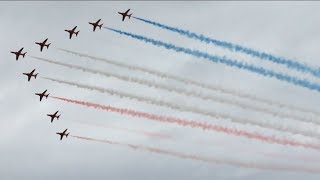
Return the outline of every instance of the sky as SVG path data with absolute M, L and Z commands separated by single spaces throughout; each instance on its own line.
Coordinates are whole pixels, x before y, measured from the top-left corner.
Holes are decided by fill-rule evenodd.
M 319 2 L 176 2 L 161 1 L 157 2 L 69 2 L 62 2 L 0 2 L 0 64 L 1 80 L 0 93 L 1 108 L 0 129 L 0 179 L 86 179 L 90 178 L 101 179 L 135 180 L 142 179 L 158 180 L 163 179 L 184 179 L 188 180 L 209 179 L 236 180 L 241 179 L 305 179 L 312 180 L 319 179 L 319 173 L 309 173 L 298 171 L 277 171 L 205 162 L 149 152 L 137 149 L 68 137 L 60 141 L 56 133 L 68 128 L 70 135 L 83 136 L 157 148 L 227 161 L 274 166 L 319 167 L 320 159 L 318 150 L 295 146 L 275 144 L 213 131 L 204 131 L 198 128 L 184 127 L 85 107 L 48 98 L 40 102 L 35 93 L 48 89 L 50 95 L 70 98 L 157 114 L 193 120 L 279 137 L 287 138 L 307 143 L 318 143 L 318 139 L 268 129 L 256 126 L 231 122 L 229 119 L 215 118 L 192 112 L 181 111 L 98 92 L 52 82 L 40 77 L 50 77 L 114 90 L 164 101 L 174 104 L 227 114 L 234 117 L 245 118 L 269 123 L 275 126 L 290 127 L 320 134 L 319 126 L 238 107 L 223 103 L 208 101 L 180 94 L 96 74 L 87 73 L 35 60 L 30 55 L 72 64 L 129 77 L 142 79 L 196 93 L 211 94 L 222 98 L 244 102 L 253 106 L 262 105 L 256 102 L 166 79 L 66 53 L 56 49 L 62 48 L 99 57 L 110 59 L 123 63 L 155 70 L 196 81 L 225 88 L 290 105 L 317 111 L 320 104 L 319 92 L 239 69 L 152 45 L 102 28 L 92 32 L 92 28 L 88 23 L 100 19 L 105 26 L 141 35 L 188 48 L 195 49 L 215 55 L 224 56 L 286 73 L 318 83 L 319 79 L 310 75 L 292 70 L 280 65 L 208 44 L 144 23 L 133 18 L 122 21 L 118 11 L 130 10 L 136 16 L 205 35 L 216 39 L 234 43 L 318 67 L 320 35 L 318 37 L 320 6 Z M 310 117 L 316 121 L 318 117 L 268 106 L 275 111 L 305 117 Z M 41 53 L 35 42 L 47 39 L 53 44 Z M 16 61 L 11 51 L 19 50 L 22 46 L 27 53 L 26 57 Z M 40 76 L 28 82 L 22 72 L 30 72 L 34 67 Z M 70 39 L 64 29 L 70 29 L 78 25 L 79 35 Z M 58 110 L 61 114 L 60 120 L 51 123 L 46 114 L 53 113 Z M 141 132 L 155 133 L 167 137 L 151 136 Z

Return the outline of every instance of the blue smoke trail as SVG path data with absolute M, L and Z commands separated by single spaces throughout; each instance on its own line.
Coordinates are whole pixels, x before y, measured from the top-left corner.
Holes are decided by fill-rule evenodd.
M 284 74 L 278 73 L 271 70 L 265 69 L 261 67 L 254 66 L 247 63 L 243 63 L 236 60 L 230 59 L 225 58 L 227 57 L 221 57 L 212 55 L 196 50 L 192 50 L 190 49 L 177 46 L 157 40 L 156 40 L 139 35 L 133 34 L 131 33 L 118 30 L 112 28 L 104 27 L 106 29 L 140 40 L 157 46 L 161 46 L 175 51 L 178 52 L 183 52 L 183 53 L 195 56 L 195 57 L 204 58 L 216 63 L 220 63 L 225 64 L 229 66 L 236 67 L 240 69 L 245 69 L 249 71 L 254 72 L 261 75 L 269 77 L 274 77 L 279 80 L 287 82 L 303 87 L 313 90 L 320 91 L 320 87 L 319 84 L 313 83 L 305 79 L 299 79 L 295 77 Z
M 232 51 L 241 52 L 251 56 L 254 57 L 260 58 L 260 59 L 272 61 L 272 62 L 285 65 L 289 68 L 295 69 L 299 71 L 312 74 L 313 76 L 320 77 L 320 68 L 314 68 L 302 63 L 292 60 L 274 56 L 270 54 L 263 52 L 262 52 L 231 43 L 214 39 L 205 36 L 201 34 L 197 34 L 189 31 L 169 26 L 148 20 L 142 18 L 134 17 L 132 18 L 134 18 L 152 25 L 175 32 L 192 39 L 196 39 L 209 44 L 211 43 L 217 46 L 219 46 L 228 49 Z

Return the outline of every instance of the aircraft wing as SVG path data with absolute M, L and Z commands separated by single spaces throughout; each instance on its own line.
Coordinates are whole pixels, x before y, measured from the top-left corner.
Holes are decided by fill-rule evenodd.
M 18 52 L 19 54 L 22 53 L 22 52 L 24 48 L 21 48 Z
M 51 119 L 51 124 L 53 122 L 54 118 L 51 114 L 47 114 L 47 117 L 48 115 Z
M 131 10 L 129 9 L 124 13 L 126 14 Z
M 124 15 L 122 19 L 122 21 L 124 21 L 126 16 Z

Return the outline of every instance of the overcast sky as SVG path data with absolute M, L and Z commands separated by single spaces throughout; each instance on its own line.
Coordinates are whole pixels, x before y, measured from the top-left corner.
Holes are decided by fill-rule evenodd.
M 203 93 L 214 93 L 204 89 L 130 70 L 64 53 L 54 48 L 64 48 L 176 75 L 197 81 L 243 92 L 267 99 L 310 109 L 318 110 L 320 99 L 319 92 L 314 91 L 238 69 L 158 47 L 103 29 L 92 32 L 92 27 L 88 24 L 101 18 L 104 25 L 194 49 L 221 56 L 225 55 L 242 61 L 284 72 L 320 83 L 318 79 L 309 75 L 297 72 L 275 64 L 193 40 L 130 18 L 123 22 L 118 12 L 130 8 L 133 15 L 204 34 L 210 37 L 239 44 L 319 67 L 320 23 L 320 3 L 316 2 L 86 2 L 0 2 L 0 82 L 1 117 L 0 122 L 0 179 L 86 179 L 90 178 L 99 179 L 133 180 L 147 179 L 156 180 L 165 179 L 169 180 L 180 179 L 190 180 L 201 179 L 275 179 L 304 179 L 313 180 L 320 179 L 319 175 L 300 172 L 288 172 L 254 169 L 190 160 L 95 142 L 84 141 L 70 137 L 61 141 L 55 133 L 68 128 L 72 134 L 147 146 L 220 159 L 240 162 L 280 166 L 293 165 L 301 167 L 320 167 L 320 153 L 306 148 L 273 144 L 231 135 L 151 121 L 70 104 L 49 98 L 41 102 L 33 93 L 47 90 L 51 95 L 60 96 L 169 116 L 191 119 L 282 137 L 286 137 L 304 142 L 319 142 L 314 139 L 270 130 L 258 127 L 233 123 L 225 119 L 216 119 L 189 112 L 183 112 L 106 94 L 55 83 L 39 78 L 30 82 L 21 74 L 36 68 L 39 75 L 62 79 L 116 90 L 141 96 L 145 96 L 178 104 L 191 106 L 225 113 L 244 118 L 261 119 L 285 126 L 307 129 L 320 133 L 320 128 L 314 125 L 276 117 L 263 113 L 219 103 L 190 98 L 183 95 L 116 79 L 69 69 L 37 61 L 28 56 L 17 61 L 11 51 L 25 47 L 26 54 L 79 65 L 113 73 L 140 78 L 167 85 Z M 172 139 L 163 139 L 111 128 L 111 126 L 141 130 L 170 136 Z M 42 41 L 48 37 L 51 47 L 41 52 L 34 41 Z M 70 29 L 77 25 L 80 31 L 79 35 L 69 40 L 68 33 L 63 29 Z M 46 114 L 58 111 L 62 114 L 59 120 L 51 123 Z M 235 99 L 230 95 L 215 93 L 224 98 Z M 92 126 L 95 124 L 101 124 L 110 128 Z M 253 101 L 245 101 L 254 105 Z

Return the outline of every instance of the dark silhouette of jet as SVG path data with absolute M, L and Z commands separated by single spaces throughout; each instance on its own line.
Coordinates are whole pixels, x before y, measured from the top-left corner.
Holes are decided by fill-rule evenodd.
M 98 26 L 101 30 L 103 23 L 99 25 L 99 23 L 101 20 L 100 18 L 98 21 L 94 23 L 90 22 L 88 23 L 92 25 L 93 25 L 93 33 L 95 31 Z
M 48 48 L 46 49 L 48 49 L 51 43 L 47 44 L 46 43 L 48 39 L 49 38 L 45 39 L 43 42 L 39 43 L 41 42 L 35 42 L 36 45 L 37 43 L 40 47 L 40 51 L 42 52 L 43 48 L 46 47 Z
M 126 19 L 124 18 L 128 16 L 129 18 L 130 20 L 130 18 L 132 14 L 132 13 L 128 15 L 128 14 L 130 10 L 129 8 L 126 12 L 122 13 L 123 12 L 117 12 L 122 15 L 122 21 L 123 21 Z
M 16 52 L 12 51 L 10 52 L 16 55 L 16 61 L 17 61 L 20 55 L 24 58 L 27 52 L 23 53 L 22 52 L 24 48 L 21 48 L 20 50 Z
M 29 73 L 21 73 L 24 75 L 28 76 L 28 83 L 31 79 L 31 77 L 34 77 L 36 80 L 38 73 L 34 74 L 34 73 L 36 69 L 34 69 Z
M 51 124 L 53 121 L 55 117 L 57 120 L 58 120 L 60 116 L 61 115 L 57 115 L 58 111 L 57 111 L 53 114 L 47 114 L 47 116 L 51 117 Z
M 66 129 L 62 132 L 57 132 L 56 134 L 60 135 L 60 140 L 64 139 L 63 138 L 64 135 L 66 138 L 67 138 L 69 134 L 70 133 L 66 133 L 66 131 L 69 129 Z
M 40 93 L 35 93 L 36 96 L 37 94 L 40 98 L 40 102 L 44 96 L 45 98 L 46 96 L 46 100 L 47 99 L 49 95 L 49 92 L 48 94 L 44 94 L 48 91 L 46 89 L 44 92 Z
M 75 34 L 77 36 L 79 32 L 80 31 L 75 31 L 77 27 L 76 25 L 73 29 L 69 30 L 64 30 L 69 33 L 69 39 L 71 39 L 73 34 Z

